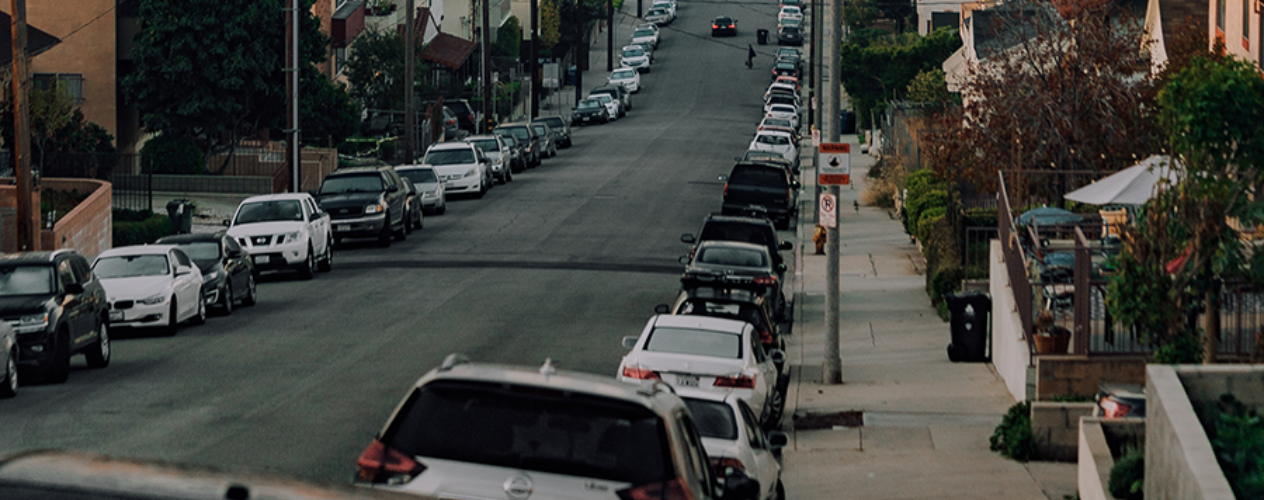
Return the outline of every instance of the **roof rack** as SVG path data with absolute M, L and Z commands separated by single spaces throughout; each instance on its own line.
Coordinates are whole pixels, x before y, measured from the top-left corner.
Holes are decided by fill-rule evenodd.
M 456 353 L 451 353 L 445 358 L 440 367 L 439 371 L 443 372 L 451 370 L 458 365 L 470 363 L 470 359 L 464 355 Z

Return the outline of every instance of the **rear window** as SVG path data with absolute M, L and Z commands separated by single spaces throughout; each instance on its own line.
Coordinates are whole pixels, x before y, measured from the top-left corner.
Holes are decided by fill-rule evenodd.
M 789 145 L 791 140 L 787 137 L 775 135 L 759 135 L 756 139 L 760 144 L 777 145 Z
M 695 261 L 702 263 L 746 267 L 767 267 L 766 255 L 762 252 L 747 248 L 738 248 L 713 246 L 700 249 Z
M 787 181 L 784 173 L 775 168 L 745 165 L 737 167 L 733 170 L 729 177 L 729 182 L 736 184 L 752 184 L 776 188 L 786 187 Z
M 383 181 L 381 175 L 375 172 L 361 174 L 333 176 L 326 177 L 319 190 L 320 194 L 331 194 L 355 192 L 376 192 L 384 190 Z
M 446 165 L 475 163 L 475 159 L 473 151 L 469 149 L 461 148 L 463 149 L 436 150 L 428 151 L 423 162 L 433 165 Z
M 635 31 L 633 37 L 650 37 L 654 36 L 654 32 L 649 29 L 639 29 Z M 662 14 L 666 12 L 661 9 L 654 9 L 649 13 L 654 14 Z
M 624 48 L 622 52 L 623 57 L 640 57 L 645 55 L 644 50 L 640 48 Z
M 701 233 L 700 240 L 705 241 L 711 240 L 736 241 L 765 245 L 773 243 L 769 240 L 768 228 L 750 224 L 744 224 L 717 222 L 711 222 L 706 224 Z
M 687 398 L 682 398 L 694 418 L 695 427 L 702 437 L 732 440 L 737 439 L 737 425 L 735 416 L 730 405 L 721 402 Z
M 495 139 L 482 139 L 478 140 L 468 141 L 486 153 L 500 154 L 499 145 Z
M 681 328 L 655 328 L 650 335 L 644 350 L 655 352 L 660 352 L 695 355 L 723 358 L 741 359 L 741 336 L 732 333 L 708 330 Z
M 565 124 L 561 117 L 552 116 L 554 117 L 548 117 L 540 118 L 537 120 L 547 124 L 551 127 L 556 129 L 559 128 L 563 128 Z M 615 72 L 618 73 L 618 71 Z
M 684 302 L 677 314 L 718 317 L 743 321 L 762 329 L 762 323 L 759 312 L 753 304 L 746 304 L 730 302 L 718 302 L 701 299 L 697 299 Z
M 630 79 L 634 78 L 636 74 L 635 71 L 629 70 L 617 70 L 612 73 L 612 79 Z
M 439 182 L 433 170 L 429 169 L 410 169 L 408 170 L 401 170 L 398 172 L 400 176 L 411 180 L 414 184 L 431 183 Z
M 409 455 L 630 483 L 636 485 L 666 481 L 672 477 L 665 431 L 660 418 L 646 408 L 616 400 L 542 388 L 458 381 L 437 381 L 416 389 L 382 439 L 389 445 Z
M 516 126 L 514 127 L 498 128 L 494 130 L 498 133 L 507 133 L 512 135 L 520 141 L 526 141 L 530 138 L 529 131 L 524 126 Z

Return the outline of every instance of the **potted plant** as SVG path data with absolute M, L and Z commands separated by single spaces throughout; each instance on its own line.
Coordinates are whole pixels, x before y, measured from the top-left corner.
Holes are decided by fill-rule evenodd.
M 1036 351 L 1041 354 L 1067 354 L 1071 333 L 1068 329 L 1053 324 L 1054 320 L 1052 311 L 1046 310 L 1039 314 L 1034 325 L 1035 335 Z

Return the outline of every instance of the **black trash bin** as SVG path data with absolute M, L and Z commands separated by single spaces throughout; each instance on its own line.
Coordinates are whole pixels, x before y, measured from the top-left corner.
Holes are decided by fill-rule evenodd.
M 757 29 L 756 33 L 757 35 L 757 40 L 758 44 L 766 46 L 769 34 L 769 30 L 765 29 Z
M 951 342 L 947 349 L 949 360 L 956 362 L 984 362 L 989 360 L 988 349 L 991 301 L 989 295 L 979 292 L 964 294 L 954 294 L 945 298 L 950 315 Z
M 173 234 L 186 234 L 191 233 L 191 228 L 195 206 L 190 200 L 184 199 L 176 199 L 168 202 L 166 206 Z
M 847 110 L 841 110 L 839 116 L 839 125 L 841 134 L 854 134 L 857 132 L 856 127 L 856 116 L 854 112 Z

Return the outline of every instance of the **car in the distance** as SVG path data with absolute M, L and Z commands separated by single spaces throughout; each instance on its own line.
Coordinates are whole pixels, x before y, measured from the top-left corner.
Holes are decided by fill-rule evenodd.
M 564 148 L 568 148 L 572 145 L 570 125 L 570 121 L 559 115 L 548 115 L 544 116 L 539 116 L 532 120 L 533 122 L 542 122 L 548 124 L 551 130 L 553 130 L 559 139 L 559 147 Z
M 654 0 L 650 8 L 651 10 L 656 9 L 664 9 L 669 15 L 671 20 L 674 21 L 677 16 L 677 4 L 671 0 Z
M 630 67 L 642 72 L 651 72 L 651 63 L 648 55 L 644 49 L 638 45 L 623 46 L 620 52 L 620 65 L 626 67 Z
M 632 109 L 631 93 L 624 87 L 616 85 L 604 85 L 591 90 L 588 96 L 592 97 L 593 95 L 606 94 L 614 99 L 618 100 L 622 114 L 624 115 Z
M 773 104 L 768 106 L 764 117 L 771 118 L 777 118 L 787 120 L 791 122 L 793 128 L 798 129 L 799 125 L 799 112 L 797 108 L 792 105 L 784 104 Z
M 397 173 L 403 178 L 409 179 L 420 194 L 422 212 L 441 215 L 446 212 L 446 194 L 443 185 L 433 167 L 421 165 L 403 165 L 396 168 Z
M 766 245 L 734 241 L 707 240 L 699 242 L 691 257 L 681 259 L 687 266 L 681 280 L 686 288 L 701 286 L 724 286 L 754 289 L 767 299 L 776 319 L 788 317 L 784 294 L 782 290 L 784 273 L 787 267 L 784 263 L 777 263 Z
M 20 367 L 36 369 L 39 376 L 49 382 L 62 383 L 69 378 L 71 356 L 85 353 L 89 369 L 108 366 L 111 356 L 111 342 L 109 324 L 109 304 L 105 291 L 85 258 L 73 249 L 54 250 L 0 254 L 0 319 L 12 329 L 17 345 L 17 353 L 9 359 Z
M 480 199 L 491 189 L 493 181 L 488 161 L 478 147 L 468 142 L 460 141 L 456 142 L 434 144 L 428 148 L 422 161 L 424 165 L 432 167 L 443 183 L 446 194 L 472 194 Z
M 766 246 L 775 266 L 779 268 L 786 262 L 780 252 L 793 249 L 793 244 L 787 240 L 780 240 L 773 222 L 767 217 L 765 210 L 759 209 L 736 215 L 710 214 L 704 220 L 703 225 L 697 233 L 686 233 L 681 235 L 680 241 L 691 245 L 689 258 L 692 258 L 701 242 L 715 240 L 744 242 Z
M 748 150 L 761 151 L 771 151 L 781 154 L 787 161 L 796 162 L 798 159 L 798 151 L 797 147 L 794 143 L 792 135 L 788 132 L 777 130 L 758 130 L 748 147 Z
M 796 6 L 786 5 L 781 7 L 778 13 L 778 20 L 780 21 L 786 19 L 796 19 L 800 20 L 803 19 L 803 14 L 801 9 Z
M 775 63 L 771 71 L 772 79 L 774 80 L 780 76 L 791 76 L 798 78 L 800 73 L 799 68 L 797 63 L 784 60 L 780 60 Z
M 663 8 L 651 8 L 646 14 L 643 19 L 648 22 L 654 23 L 659 26 L 670 24 L 673 18 L 667 10 Z
M 641 80 L 639 72 L 632 68 L 622 67 L 611 72 L 607 83 L 610 85 L 617 85 L 622 86 L 630 92 L 635 93 L 639 92 L 641 85 Z
M 256 196 L 243 200 L 231 218 L 223 222 L 228 228 L 227 232 L 250 256 L 257 271 L 281 270 L 295 270 L 304 279 L 311 279 L 318 268 L 322 270 L 330 269 L 334 242 L 331 215 L 320 208 L 309 193 L 282 193 Z M 366 210 L 363 206 L 342 207 L 344 220 L 353 220 Z M 385 242 L 391 241 L 387 232 Z
M 610 122 L 610 115 L 606 106 L 603 102 L 597 99 L 584 99 L 577 103 L 573 111 L 573 123 L 577 123 L 583 125 L 595 123 L 600 123 L 604 124 Z
M 659 44 L 660 40 L 660 32 L 656 27 L 650 26 L 642 26 L 644 27 L 639 27 L 634 30 L 631 39 L 631 43 L 647 43 L 656 48 Z
M 778 31 L 778 45 L 784 45 L 801 46 L 804 42 L 804 37 L 800 28 L 796 26 L 782 26 Z
M 522 145 L 525 159 L 525 164 L 527 168 L 534 168 L 541 164 L 542 153 L 540 139 L 528 122 L 514 122 L 504 123 L 495 127 L 492 133 L 503 135 L 507 134 L 511 135 Z
M 512 181 L 513 170 L 511 165 L 512 157 L 509 147 L 500 136 L 493 134 L 466 137 L 466 142 L 474 145 L 480 149 L 489 162 L 492 177 L 503 185 Z
M 424 228 L 424 213 L 422 207 L 421 191 L 407 178 L 400 176 L 401 185 L 408 194 L 406 201 L 406 210 L 408 222 L 407 228 L 407 232 L 410 233 L 414 230 L 418 230 Z
M 508 147 L 510 151 L 510 159 L 509 163 L 511 172 L 516 174 L 525 171 L 527 167 L 527 156 L 524 145 L 514 137 L 511 133 L 505 132 L 494 133 L 502 139 Z
M 749 214 L 754 206 L 766 212 L 778 229 L 788 229 L 796 208 L 799 184 L 793 180 L 790 172 L 779 166 L 757 162 L 738 162 L 728 175 L 720 176 L 720 180 L 724 182 L 722 213 L 734 215 Z
M 187 321 L 195 326 L 205 323 L 207 315 L 203 291 L 203 275 L 190 258 L 177 245 L 137 245 L 113 248 L 102 252 L 93 263 L 92 270 L 106 292 L 110 308 L 109 318 L 111 327 L 158 328 L 166 335 L 175 335 L 179 323 Z
M 609 116 L 609 119 L 613 121 L 624 115 L 624 110 L 622 109 L 621 102 L 608 94 L 591 94 L 587 97 L 590 99 L 594 99 L 602 103 L 606 110 Z
M 217 307 L 221 313 L 227 315 L 232 313 L 233 309 L 238 302 L 246 306 L 253 306 L 257 300 L 257 290 L 254 266 L 249 256 L 236 241 L 224 232 L 169 235 L 159 239 L 154 243 L 175 245 L 181 248 L 200 270 L 203 278 L 203 296 L 207 305 Z
M 711 37 L 724 36 L 736 36 L 736 20 L 727 16 L 721 16 L 715 18 L 712 23 Z
M 754 326 L 761 345 L 769 352 L 774 349 L 785 350 L 784 340 L 780 334 L 771 305 L 755 286 L 744 288 L 731 283 L 723 282 L 698 283 L 687 277 L 682 282 L 683 288 L 674 305 L 660 304 L 654 308 L 657 314 L 695 315 L 728 318 L 747 322 Z M 785 359 L 773 359 L 780 373 L 783 369 Z
M 556 135 L 548 124 L 543 122 L 533 121 L 531 125 L 536 133 L 540 138 L 542 142 L 541 151 L 548 157 L 554 157 L 557 155 L 558 143 L 558 139 Z
M 377 238 L 382 246 L 389 245 L 391 236 L 402 242 L 410 231 L 407 201 L 408 194 L 393 167 L 383 164 L 369 164 L 339 168 L 325 177 L 315 195 L 317 205 L 332 218 L 332 239 L 336 244 L 347 238 Z M 294 217 L 303 217 L 301 212 Z

